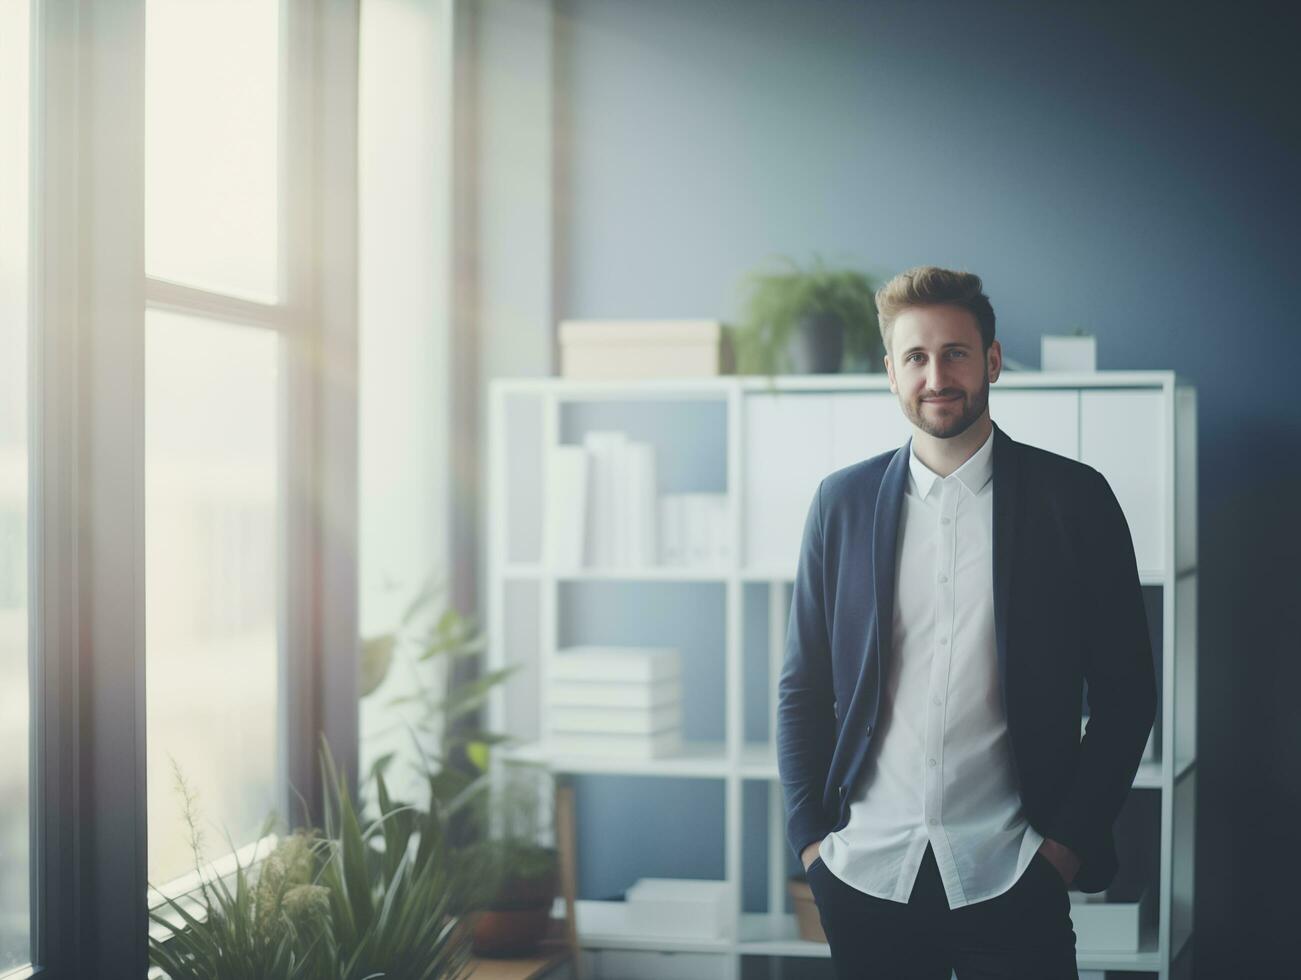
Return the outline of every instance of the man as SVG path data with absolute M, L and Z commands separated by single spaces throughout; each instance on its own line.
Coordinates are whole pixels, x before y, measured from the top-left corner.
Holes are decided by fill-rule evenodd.
M 876 294 L 890 385 L 914 431 L 908 445 L 831 473 L 820 482 L 806 519 L 779 690 L 777 742 L 790 845 L 805 867 L 840 978 L 1033 978 L 1077 977 L 1068 885 L 1093 893 L 1107 888 L 1118 869 L 1111 829 L 1138 767 L 1156 709 L 1155 671 L 1129 527 L 1105 478 L 1082 463 L 1016 442 L 990 420 L 987 395 L 1003 366 L 992 307 L 977 276 L 922 266 L 895 277 Z M 1086 733 L 1079 737 L 1084 682 L 1091 711 Z

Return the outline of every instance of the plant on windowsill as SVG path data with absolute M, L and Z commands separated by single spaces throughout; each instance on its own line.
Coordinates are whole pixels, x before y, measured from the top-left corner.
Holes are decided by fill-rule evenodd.
M 252 976 L 277 980 L 361 980 L 368 977 L 462 977 L 467 973 L 471 937 L 456 912 L 477 883 L 480 867 L 454 856 L 445 832 L 446 817 L 436 805 L 423 812 L 390 799 L 381 773 L 376 774 L 380 816 L 363 822 L 352 802 L 348 788 L 323 742 L 321 758 L 322 780 L 326 790 L 325 831 L 301 830 L 279 843 L 272 855 L 256 870 L 237 864 L 233 882 L 201 874 L 193 905 L 168 898 L 164 907 L 150 911 L 151 920 L 169 930 L 167 938 L 149 937 L 151 962 L 174 980 L 243 980 Z M 186 816 L 198 870 L 202 865 L 192 794 L 186 793 Z
M 737 373 L 774 375 L 783 373 L 810 374 L 849 371 L 882 372 L 884 349 L 879 331 L 873 284 L 867 275 L 856 270 L 831 268 L 818 256 L 805 268 L 784 256 L 785 271 L 752 273 L 745 281 L 746 297 L 740 326 L 726 327 L 737 354 Z

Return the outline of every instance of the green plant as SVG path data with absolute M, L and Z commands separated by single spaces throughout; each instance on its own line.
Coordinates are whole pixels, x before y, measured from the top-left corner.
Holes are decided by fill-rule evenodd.
M 256 878 L 236 855 L 234 876 L 223 877 L 205 873 L 195 794 L 173 760 L 173 768 L 199 885 L 194 894 L 180 898 L 165 896 L 163 903 L 150 909 L 149 918 L 162 930 L 152 930 L 148 939 L 151 963 L 163 969 L 172 980 L 243 980 L 250 977 L 283 980 L 329 976 L 321 941 L 321 889 L 313 881 L 313 834 L 305 831 L 282 840 L 264 861 Z M 268 818 L 258 838 L 268 837 L 275 819 Z
M 363 646 L 363 660 L 390 665 L 396 660 L 394 650 L 411 649 L 413 662 L 434 667 L 434 677 L 422 679 L 418 671 L 411 676 L 417 691 L 389 701 L 392 706 L 417 705 L 422 711 L 412 730 L 418 752 L 420 775 L 429 789 L 429 808 L 443 813 L 447 821 L 446 832 L 461 860 L 475 869 L 475 887 L 463 911 L 509 904 L 511 891 L 552 878 L 557 864 L 555 849 L 542 842 L 546 829 L 540 816 L 550 813 L 549 795 L 541 781 L 549 776 L 543 766 L 506 760 L 495 774 L 490 771 L 491 749 L 516 741 L 512 736 L 486 730 L 478 722 L 477 713 L 491 693 L 519 669 L 519 664 L 485 670 L 481 658 L 487 641 L 474 622 L 449 606 L 437 612 L 434 607 L 443 587 L 431 579 L 407 606 L 395 631 L 368 639 Z M 381 774 L 392 759 L 385 757 L 376 762 L 375 773 Z
M 382 977 L 398 980 L 443 980 L 467 975 L 472 934 L 462 924 L 462 914 L 482 899 L 483 859 L 453 853 L 445 832 L 448 809 L 439 804 L 423 810 L 391 799 L 381 772 L 375 775 L 380 815 L 363 822 L 326 744 L 322 740 L 321 769 L 326 795 L 323 835 L 305 829 L 282 841 L 257 870 L 237 864 L 233 883 L 201 874 L 194 907 L 169 898 L 164 909 L 149 913 L 156 924 L 169 926 L 169 938 L 150 937 L 151 961 L 175 980 L 365 980 Z M 201 863 L 192 793 L 184 788 L 185 811 L 198 871 Z M 468 795 L 451 803 L 453 810 L 473 799 Z
M 359 980 L 379 976 L 401 980 L 429 980 L 467 976 L 471 935 L 460 926 L 461 891 L 470 886 L 473 868 L 451 860 L 442 811 L 436 805 L 423 810 L 390 799 L 382 773 L 376 773 L 380 815 L 364 829 L 350 798 L 346 779 L 337 772 L 327 746 L 322 749 L 322 777 L 331 790 L 325 812 L 325 836 L 320 882 L 328 899 L 328 922 L 325 943 L 339 980 Z
M 879 331 L 873 284 L 865 274 L 854 270 L 831 268 L 817 255 L 806 269 L 784 256 L 785 271 L 751 273 L 745 280 L 746 297 L 740 325 L 727 328 L 737 356 L 737 373 L 773 375 L 790 371 L 792 364 L 788 349 L 791 340 L 806 318 L 825 315 L 837 318 L 844 328 L 846 366 L 854 370 L 881 371 L 884 350 Z

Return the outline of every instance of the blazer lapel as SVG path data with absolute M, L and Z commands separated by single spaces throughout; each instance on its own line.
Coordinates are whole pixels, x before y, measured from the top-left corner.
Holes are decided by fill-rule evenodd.
M 996 641 L 999 679 L 1005 710 L 1007 705 L 1006 687 L 1008 612 L 1011 590 L 1019 477 L 1018 456 L 1015 443 L 995 423 L 993 453 L 993 581 Z
M 896 451 L 884 475 L 876 498 L 871 552 L 876 605 L 877 679 L 879 691 L 884 676 L 883 663 L 889 651 L 892 638 L 897 543 L 900 516 L 909 473 L 911 438 L 902 448 Z

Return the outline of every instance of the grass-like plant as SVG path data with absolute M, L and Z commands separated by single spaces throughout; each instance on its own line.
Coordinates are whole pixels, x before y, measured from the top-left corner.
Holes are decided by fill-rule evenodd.
M 328 899 L 329 923 L 324 939 L 339 980 L 362 980 L 379 976 L 401 980 L 438 980 L 468 976 L 470 933 L 461 926 L 462 892 L 472 881 L 467 875 L 474 870 L 452 860 L 444 828 L 444 816 L 436 805 L 423 810 L 390 799 L 382 773 L 376 774 L 380 816 L 364 829 L 350 797 L 346 781 L 338 774 L 327 747 L 322 752 L 322 780 L 331 788 L 325 814 L 324 862 L 318 879 Z
M 441 806 L 421 810 L 390 798 L 382 773 L 375 774 L 380 816 L 363 822 L 329 751 L 322 740 L 321 769 L 326 795 L 323 835 L 309 829 L 290 836 L 255 870 L 237 862 L 233 881 L 201 874 L 193 908 L 183 900 L 167 899 L 165 907 L 150 912 L 152 920 L 169 928 L 168 938 L 150 937 L 150 960 L 173 980 L 451 980 L 467 976 L 472 936 L 460 918 L 478 894 L 479 869 L 473 860 L 452 854 L 444 830 L 446 815 Z M 197 870 L 202 866 L 193 793 L 182 790 Z
M 149 940 L 150 960 L 173 980 L 314 980 L 330 976 L 320 943 L 323 920 L 320 889 L 313 882 L 313 836 L 307 831 L 280 841 L 255 874 L 235 857 L 235 874 L 226 877 L 205 873 L 195 794 L 173 760 L 173 767 L 199 885 L 191 896 L 178 899 L 165 895 L 163 904 L 150 910 L 149 919 L 163 928 L 164 939 L 151 933 Z M 274 820 L 269 817 L 259 834 L 259 839 L 269 836 Z M 232 853 L 237 853 L 233 842 L 229 842 Z

